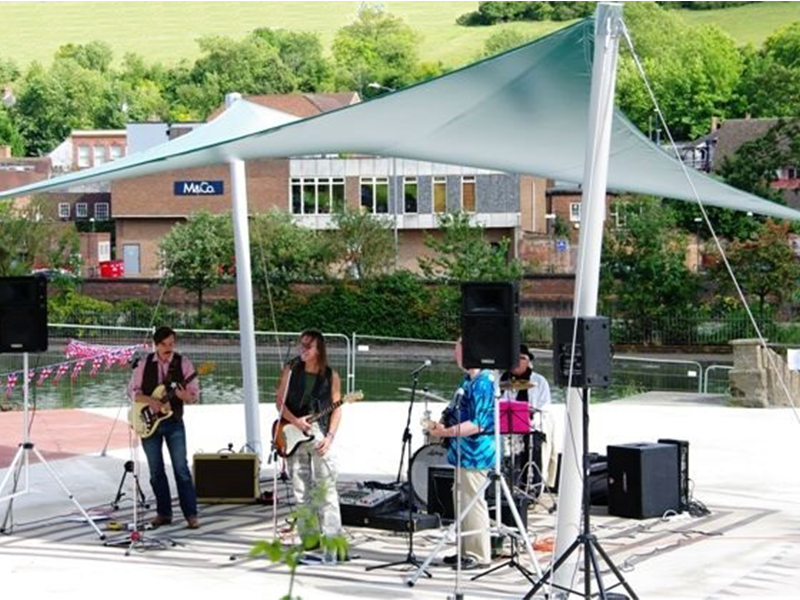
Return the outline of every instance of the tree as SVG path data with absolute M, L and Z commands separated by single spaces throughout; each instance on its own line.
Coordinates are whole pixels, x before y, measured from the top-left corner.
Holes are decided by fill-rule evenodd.
M 111 65 L 113 58 L 113 52 L 111 48 L 107 43 L 100 41 L 92 41 L 84 45 L 78 44 L 69 44 L 63 45 L 56 51 L 55 60 L 68 59 L 73 60 L 83 68 L 97 71 L 106 72 L 110 70 Z
M 329 265 L 333 259 L 333 252 L 330 242 L 320 232 L 302 227 L 295 223 L 291 215 L 276 209 L 266 213 L 259 214 L 254 217 L 250 226 L 250 234 L 253 280 L 265 297 L 267 280 L 276 287 L 279 293 L 287 291 L 289 282 L 297 281 L 322 280 L 327 274 Z
M 304 92 L 319 92 L 331 89 L 333 72 L 332 66 L 324 54 L 322 43 L 318 34 L 309 32 L 296 32 L 279 29 L 258 28 L 252 33 L 253 37 L 261 39 L 276 49 L 282 61 L 293 75 L 295 80 L 294 85 L 297 90 Z
M 689 27 L 674 14 L 651 3 L 630 3 L 626 8 L 626 18 L 637 52 L 655 95 L 675 139 L 691 139 L 707 133 L 712 116 L 725 116 L 729 114 L 743 68 L 742 57 L 731 37 L 716 26 Z M 620 108 L 640 129 L 647 131 L 655 114 L 655 109 L 630 54 L 623 49 L 618 74 L 617 96 Z
M 98 118 L 108 100 L 109 79 L 101 72 L 84 68 L 71 58 L 63 58 L 55 61 L 48 71 L 34 62 L 21 81 L 21 89 L 14 111 L 19 129 L 27 144 L 27 155 L 42 155 L 48 153 L 65 139 L 73 129 L 87 129 L 104 125 Z
M 779 30 L 767 39 L 760 51 L 749 47 L 744 51 L 745 66 L 737 92 L 737 104 L 741 114 L 750 114 L 757 117 L 794 117 L 800 114 L 800 50 L 800 23 L 794 23 Z
M 9 202 L 0 202 L 0 276 L 13 276 L 28 275 L 36 266 L 57 270 L 64 269 L 77 274 L 80 267 L 80 256 L 78 252 L 78 236 L 73 224 L 64 224 L 55 218 L 52 208 L 52 202 L 35 198 L 30 204 L 21 208 L 17 208 Z
M 178 287 L 197 294 L 197 320 L 202 323 L 203 293 L 226 279 L 234 253 L 230 218 L 225 215 L 213 215 L 207 212 L 197 212 L 190 216 L 186 223 L 175 225 L 160 243 L 161 265 L 165 272 L 161 283 L 166 287 Z
M 696 315 L 697 279 L 686 266 L 686 236 L 676 230 L 675 216 L 670 206 L 650 198 L 619 199 L 616 204 L 618 210 L 626 212 L 626 226 L 622 228 L 608 228 L 605 235 L 601 266 L 601 309 L 604 313 L 633 320 L 644 328 L 649 328 L 661 318 L 672 315 Z
M 494 244 L 486 238 L 483 227 L 473 224 L 469 215 L 463 213 L 442 215 L 438 224 L 441 237 L 426 235 L 425 246 L 434 252 L 431 256 L 419 257 L 418 262 L 421 270 L 426 278 L 451 282 L 476 281 L 507 281 L 520 280 L 522 276 L 522 267 L 518 260 L 508 258 L 510 241 L 507 237 Z
M 219 36 L 207 36 L 199 40 L 202 55 L 195 63 L 190 72 L 190 82 L 178 87 L 178 99 L 189 100 L 189 106 L 198 109 L 204 118 L 221 104 L 226 93 L 236 92 L 247 94 L 289 93 L 295 90 L 295 77 L 281 58 L 277 49 L 260 36 L 250 36 L 241 41 Z
M 13 60 L 0 57 L 0 86 L 13 82 L 18 79 L 21 74 L 17 65 Z
M 24 155 L 25 142 L 10 114 L 4 107 L 0 105 L 0 145 L 7 145 L 11 147 L 12 155 L 20 156 Z
M 337 89 L 358 90 L 365 96 L 375 95 L 373 91 L 367 87 L 369 83 L 376 82 L 386 87 L 394 89 L 413 83 L 418 67 L 418 55 L 417 48 L 420 40 L 418 34 L 401 19 L 386 12 L 381 6 L 364 3 L 359 10 L 358 17 L 355 22 L 338 30 L 333 41 L 332 50 L 336 71 Z
M 766 222 L 751 240 L 737 240 L 730 243 L 726 251 L 728 260 L 746 297 L 754 297 L 758 299 L 758 316 L 762 319 L 767 316 L 767 309 L 769 305 L 777 307 L 786 299 L 792 295 L 797 286 L 800 269 L 789 236 L 789 223 L 777 223 L 768 218 Z M 711 272 L 722 293 L 733 296 L 734 290 L 728 271 L 720 259 Z M 733 297 L 734 304 L 739 302 L 738 297 Z
M 394 266 L 395 252 L 391 221 L 387 218 L 360 211 L 343 210 L 334 214 L 335 230 L 332 234 L 333 238 L 333 250 L 343 275 L 355 279 L 370 279 L 388 271 Z

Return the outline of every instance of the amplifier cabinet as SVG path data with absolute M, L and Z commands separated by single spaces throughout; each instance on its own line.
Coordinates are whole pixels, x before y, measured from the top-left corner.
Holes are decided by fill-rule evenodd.
M 260 493 L 259 486 L 259 462 L 258 455 L 253 453 L 219 453 L 215 454 L 195 454 L 193 458 L 193 470 L 194 480 L 198 503 L 252 503 L 257 499 Z
M 607 447 L 608 467 L 608 510 L 611 515 L 638 519 L 654 517 L 659 517 L 669 510 L 679 511 L 680 507 L 679 490 L 678 446 L 671 444 L 649 443 L 634 443 Z

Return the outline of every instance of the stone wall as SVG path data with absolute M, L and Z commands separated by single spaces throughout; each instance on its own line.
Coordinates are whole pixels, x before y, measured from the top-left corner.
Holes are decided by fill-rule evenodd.
M 732 403 L 740 406 L 755 407 L 790 406 L 800 398 L 800 373 L 790 370 L 785 359 L 773 350 L 762 346 L 758 339 L 732 340 L 734 360 L 734 367 L 729 373 L 729 379 Z M 787 398 L 787 390 L 792 399 Z

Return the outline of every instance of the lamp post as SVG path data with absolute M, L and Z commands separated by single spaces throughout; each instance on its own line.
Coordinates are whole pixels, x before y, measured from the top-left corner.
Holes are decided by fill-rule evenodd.
M 399 236 L 398 223 L 399 209 L 397 187 L 398 187 L 396 179 L 397 175 L 396 162 L 397 160 L 395 156 L 392 156 L 391 171 L 390 182 L 391 180 L 390 190 L 394 208 L 394 232 L 395 265 L 397 268 L 399 261 Z M 383 90 L 392 93 L 396 91 L 396 89 L 385 86 L 377 82 L 370 82 L 366 87 L 377 90 Z

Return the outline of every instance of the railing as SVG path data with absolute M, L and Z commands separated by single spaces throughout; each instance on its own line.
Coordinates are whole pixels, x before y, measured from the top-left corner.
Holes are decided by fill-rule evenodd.
M 703 393 L 708 393 L 710 376 L 712 372 L 721 371 L 729 371 L 733 370 L 733 367 L 729 365 L 711 365 L 706 368 L 704 377 L 703 382 Z M 727 393 L 729 386 L 728 379 L 726 375 L 724 382 L 724 392 Z
M 363 390 L 368 400 L 402 401 L 407 399 L 413 382 L 412 372 L 428 358 L 433 364 L 419 373 L 419 390 L 429 392 L 417 398 L 421 401 L 432 396 L 449 400 L 461 375 L 455 363 L 452 341 L 426 340 L 352 334 L 352 338 L 345 335 L 328 333 L 326 337 L 330 365 L 339 371 L 344 391 Z M 610 390 L 598 390 L 597 399 L 613 398 L 651 390 L 707 392 L 714 381 L 712 374 L 732 367 L 712 365 L 706 369 L 697 361 L 616 356 L 612 360 L 612 384 Z M 211 362 L 216 364 L 214 370 L 202 379 L 203 401 L 210 403 L 236 403 L 242 401 L 242 377 L 238 331 L 178 329 L 178 349 L 189 356 L 196 365 Z M 91 378 L 87 367 L 75 377 L 66 374 L 57 386 L 48 384 L 34 387 L 39 407 L 112 406 L 126 402 L 125 391 L 130 374 L 130 369 L 102 370 Z M 71 338 L 98 344 L 125 345 L 143 344 L 151 339 L 152 330 L 145 327 L 109 327 L 89 325 L 50 324 L 50 349 L 45 353 L 35 355 L 31 365 L 34 369 L 64 361 L 64 348 Z M 296 355 L 296 341 L 300 332 L 256 332 L 256 359 L 260 402 L 272 402 L 280 374 L 286 360 Z M 534 349 L 536 357 L 535 369 L 552 383 L 553 377 L 550 349 Z M 15 355 L 0 355 L 0 373 L 10 372 L 21 368 Z M 553 399 L 558 402 L 562 397 L 562 391 L 552 385 Z

